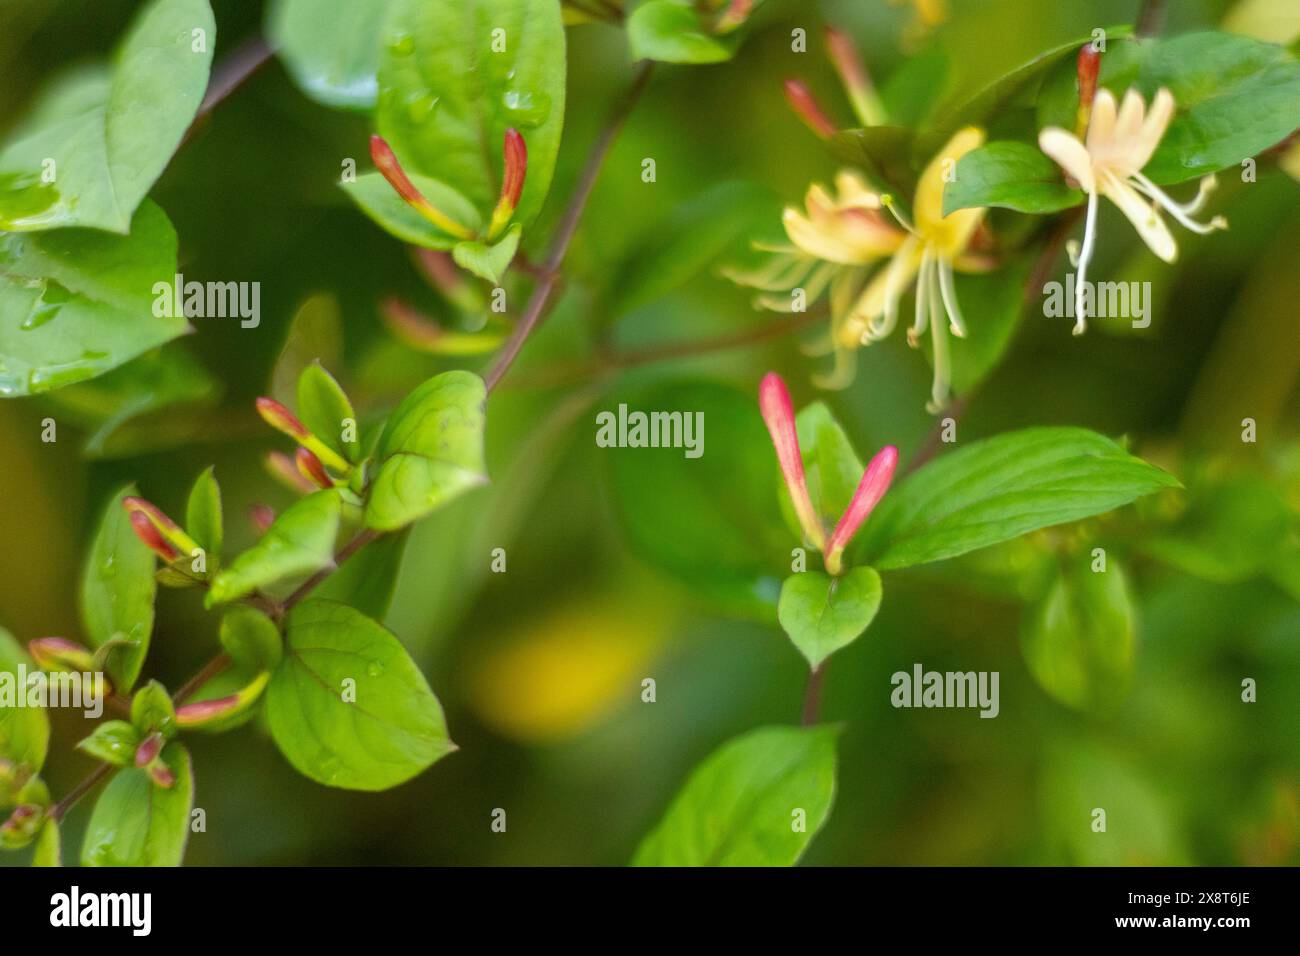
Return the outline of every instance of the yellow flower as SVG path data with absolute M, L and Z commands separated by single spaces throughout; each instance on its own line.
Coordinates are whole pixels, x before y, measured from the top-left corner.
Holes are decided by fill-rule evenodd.
M 1148 111 L 1140 93 L 1130 88 L 1119 107 L 1112 92 L 1100 89 L 1093 105 L 1085 141 L 1056 126 L 1040 131 L 1039 145 L 1088 195 L 1085 230 L 1082 247 L 1074 258 L 1077 271 L 1074 334 L 1082 334 L 1086 327 L 1085 300 L 1086 271 L 1094 250 L 1098 195 L 1111 199 L 1127 217 L 1151 250 L 1166 263 L 1177 258 L 1177 244 L 1160 214 L 1162 208 L 1187 228 L 1202 234 L 1227 226 L 1222 216 L 1203 224 L 1190 218 L 1202 207 L 1215 182 L 1213 175 L 1203 178 L 1196 198 L 1186 205 L 1176 202 L 1141 173 L 1163 137 L 1176 109 L 1173 95 L 1162 87 L 1156 94 Z
M 897 322 L 899 301 L 908 285 L 915 282 L 915 320 L 907 335 L 914 348 L 927 329 L 931 330 L 934 366 L 931 401 L 926 408 L 935 413 L 948 402 L 950 384 L 949 331 L 958 338 L 966 335 L 965 323 L 956 294 L 953 270 L 982 271 L 987 268 L 987 260 L 968 253 L 968 247 L 985 214 L 985 208 L 962 209 L 943 216 L 942 207 L 945 180 L 962 156 L 984 144 L 984 131 L 970 126 L 956 133 L 926 168 L 918 182 L 913 208 L 914 225 L 904 220 L 887 197 L 881 201 L 898 216 L 907 233 L 885 269 L 870 282 L 842 323 L 834 330 L 835 346 L 842 350 L 883 339 L 891 333 Z
M 989 261 L 967 250 L 986 213 L 983 208 L 959 210 L 945 217 L 941 210 L 946 177 L 963 155 L 984 143 L 984 131 L 971 127 L 958 132 L 924 170 L 918 182 L 911 223 L 898 210 L 892 198 L 873 192 L 856 173 L 842 172 L 836 177 L 834 194 L 816 183 L 808 189 L 803 210 L 788 206 L 782 219 L 790 245 L 766 247 L 776 254 L 761 270 L 728 273 L 734 281 L 764 290 L 755 305 L 784 312 L 805 308 L 829 290 L 832 331 L 818 351 L 835 353 L 834 370 L 814 379 L 821 388 L 845 388 L 854 374 L 853 350 L 888 336 L 896 324 L 899 302 L 910 283 L 916 283 L 916 317 L 908 339 L 914 348 L 928 327 L 932 328 L 935 372 L 929 409 L 936 411 L 946 403 L 949 394 L 950 366 L 947 335 L 965 336 L 965 325 L 955 291 L 953 271 L 985 271 Z M 871 278 L 875 265 L 887 258 L 889 263 Z M 797 304 L 791 292 L 804 294 Z

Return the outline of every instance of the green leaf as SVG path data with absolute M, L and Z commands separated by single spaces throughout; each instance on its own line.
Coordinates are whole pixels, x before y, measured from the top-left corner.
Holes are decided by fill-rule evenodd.
M 361 174 L 354 181 L 342 183 L 341 187 L 358 206 L 383 229 L 404 242 L 436 250 L 448 250 L 462 240 L 441 230 L 406 203 L 379 172 Z M 410 180 L 433 205 L 456 222 L 476 232 L 481 222 L 480 216 L 468 199 L 450 185 L 409 171 Z
M 716 263 L 732 245 L 764 216 L 770 212 L 765 193 L 749 183 L 734 181 L 718 184 L 691 198 L 676 209 L 666 222 L 659 224 L 626 256 L 611 283 L 608 302 L 604 311 L 610 320 L 634 311 L 661 299 Z
M 313 598 L 294 608 L 289 615 L 285 654 L 267 690 L 266 712 L 271 733 L 282 753 L 299 772 L 327 786 L 370 791 L 388 789 L 413 777 L 456 748 L 447 735 L 442 709 L 423 676 L 394 635 L 377 623 L 345 605 Z
M 197 413 L 201 407 L 213 404 L 220 389 L 217 380 L 180 342 L 173 342 L 136 357 L 125 364 L 90 381 L 60 388 L 45 395 L 45 401 L 52 405 L 60 422 L 69 421 L 88 432 L 81 453 L 90 458 L 113 457 L 158 449 L 185 439 L 203 427 Z M 184 415 L 177 406 L 186 406 Z
M 972 443 L 929 463 L 886 494 L 854 546 L 857 563 L 868 562 L 881 570 L 900 568 L 949 558 L 1042 528 L 1103 513 L 1163 488 L 1180 486 L 1174 477 L 1130 455 L 1109 439 L 1085 429 L 1051 427 L 1026 429 Z
M 58 822 L 51 818 L 47 817 L 42 824 L 35 844 L 32 865 L 36 867 L 62 867 L 61 835 Z
M 113 641 L 127 642 L 109 653 L 107 669 L 114 688 L 124 694 L 134 686 L 148 651 L 154 616 L 155 589 L 155 556 L 134 532 L 122 503 L 124 497 L 137 493 L 134 485 L 126 485 L 111 497 L 105 507 L 83 571 L 80 593 L 81 614 L 91 645 L 97 649 Z
M 154 315 L 154 283 L 173 283 L 176 266 L 176 236 L 167 218 L 157 206 L 147 201 L 135 215 L 130 236 L 122 237 L 89 230 L 0 235 L 0 398 L 45 392 L 100 375 L 189 330 L 185 318 Z
M 778 608 L 780 624 L 814 669 L 833 653 L 851 643 L 866 630 L 877 613 L 881 599 L 881 583 L 878 573 L 870 567 L 858 567 L 837 578 L 815 571 L 796 573 L 786 578 L 782 587 Z
M 127 234 L 136 210 L 166 166 L 190 124 L 205 94 L 217 32 L 207 0 L 155 0 L 136 17 L 109 67 L 80 68 L 63 75 L 41 96 L 27 121 L 14 132 L 0 156 L 0 230 L 20 231 L 82 226 Z M 43 182 L 46 160 L 55 160 L 53 183 Z M 204 51 L 193 51 L 195 30 L 204 31 Z
M 330 599 L 347 605 L 380 622 L 386 617 L 394 595 L 410 529 L 404 529 L 395 533 L 387 534 L 368 544 L 330 575 L 313 593 L 315 597 Z
M 318 363 L 312 363 L 304 369 L 298 381 L 297 398 L 298 413 L 303 423 L 332 450 L 353 464 L 359 460 L 361 448 L 356 415 L 351 402 L 335 378 Z M 349 434 L 352 438 L 345 440 L 345 434 Z
M 715 35 L 707 31 L 693 5 L 687 0 L 650 0 L 637 8 L 627 20 L 626 28 L 631 55 L 634 60 L 646 59 L 679 64 L 703 64 L 723 62 L 733 57 L 739 45 L 738 33 Z
M 145 736 L 157 732 L 169 736 L 175 731 L 175 710 L 169 694 L 157 680 L 151 680 L 136 692 L 131 703 L 131 723 L 140 734 Z
M 76 744 L 77 748 L 95 759 L 120 767 L 126 766 L 132 762 L 142 738 L 140 734 L 132 724 L 123 720 L 109 720 L 98 725 L 90 735 Z
M 210 466 L 200 474 L 192 487 L 187 503 L 186 531 L 207 552 L 208 568 L 213 569 L 219 560 L 223 541 L 223 514 L 220 488 L 214 474 L 214 466 Z
M 456 244 L 452 250 L 453 259 L 458 265 L 494 285 L 499 284 L 507 269 L 513 260 L 517 251 L 521 234 L 521 226 L 517 223 L 493 245 L 480 241 L 466 241 Z
M 0 706 L 0 758 L 19 767 L 24 767 L 33 774 L 38 773 L 43 766 L 47 754 L 50 729 L 48 716 L 44 708 L 16 706 L 18 694 L 24 691 L 18 684 L 18 671 L 21 664 L 29 673 L 38 670 L 19 643 L 4 629 L 0 627 L 0 675 L 7 675 L 3 682 L 11 685 L 15 700 Z M 6 806 L 5 780 L 0 777 L 0 807 Z
M 396 0 L 387 21 L 379 72 L 380 93 L 376 119 L 380 131 L 408 169 L 448 182 L 481 211 L 494 206 L 502 176 L 504 135 L 508 128 L 517 128 L 526 140 L 528 159 L 526 180 L 515 218 L 526 228 L 539 211 L 551 184 L 563 123 L 565 99 L 565 37 L 559 4 L 551 0 Z M 493 43 L 504 43 L 504 52 L 494 52 Z
M 297 85 L 307 96 L 326 106 L 365 110 L 375 106 L 378 90 L 377 74 L 380 52 L 382 26 L 392 0 L 370 0 L 360 3 L 355 0 L 278 0 L 269 10 L 267 29 L 277 51 Z
M 642 842 L 632 863 L 639 866 L 790 866 L 796 863 L 829 814 L 835 788 L 837 727 L 824 725 L 804 728 L 777 726 L 756 729 L 723 745 L 694 770 L 660 823 Z M 804 830 L 795 827 L 797 811 L 804 811 Z
M 293 577 L 317 571 L 332 562 L 341 513 L 341 500 L 338 490 L 329 489 L 315 492 L 296 502 L 277 517 L 273 524 L 254 545 L 231 561 L 213 580 L 204 605 L 210 607 L 239 598 L 256 590 Z
M 703 416 L 705 439 L 701 457 L 687 459 L 684 448 L 608 447 L 599 453 L 609 461 L 606 488 L 631 549 L 639 556 L 689 586 L 694 595 L 715 602 L 727 611 L 766 621 L 773 620 L 780 584 L 773 568 L 789 567 L 794 540 L 782 523 L 775 474 L 778 466 L 754 396 L 708 381 L 674 381 L 611 400 L 600 414 L 618 416 L 621 405 L 630 412 L 664 411 Z
M 1081 709 L 1106 706 L 1121 700 L 1131 683 L 1135 651 L 1135 618 L 1123 571 L 1112 557 L 1105 572 L 1093 572 L 1090 561 L 1075 559 L 1074 566 L 1062 569 L 1043 598 L 1029 610 L 1021 635 L 1021 647 L 1027 666 L 1044 690 L 1070 707 Z
M 840 160 L 862 168 L 882 187 L 905 196 L 913 194 L 917 180 L 917 173 L 911 163 L 911 153 L 916 134 L 913 130 L 896 126 L 882 125 L 856 129 L 842 130 L 834 134 L 830 141 L 831 152 Z
M 1185 572 L 1210 581 L 1229 583 L 1245 580 L 1260 573 L 1279 557 L 1296 522 L 1286 501 L 1268 480 L 1244 475 L 1192 487 L 1190 507 L 1170 529 L 1142 537 L 1140 547 L 1145 553 Z
M 294 315 L 283 346 L 273 367 L 268 395 L 287 406 L 292 406 L 296 400 L 299 379 L 306 368 L 315 361 L 327 366 L 341 365 L 342 347 L 342 323 L 337 299 L 329 293 L 318 293 L 304 300 Z
M 968 125 L 986 126 L 1009 107 L 1028 98 L 1038 90 L 1048 72 L 1068 59 L 1072 68 L 1073 58 L 1084 44 L 1092 41 L 1091 34 L 1051 48 L 992 82 L 974 94 L 944 109 L 917 141 L 916 154 L 926 162 L 960 129 Z M 1129 25 L 1106 27 L 1105 32 L 1108 41 L 1117 40 L 1131 33 Z
M 233 605 L 225 612 L 220 625 L 219 639 L 222 646 L 230 655 L 237 666 L 253 673 L 275 670 L 282 657 L 283 643 L 279 630 L 271 619 L 257 610 L 246 605 Z
M 1238 35 L 1209 31 L 1161 39 L 1116 44 L 1103 56 L 1100 83 L 1120 98 L 1131 85 L 1140 91 L 1148 103 L 1161 86 L 1168 88 L 1174 97 L 1178 111 L 1143 173 L 1158 184 L 1176 183 L 1240 165 L 1244 158 L 1255 156 L 1286 139 L 1300 124 L 1300 62 L 1283 47 Z M 1073 87 L 1063 64 L 1046 87 L 1039 108 L 1040 123 L 1072 127 L 1074 103 Z
M 375 457 L 377 467 L 366 503 L 365 524 L 377 530 L 394 530 L 413 522 L 487 480 L 484 456 L 484 436 L 486 391 L 483 381 L 470 372 L 456 370 L 437 375 L 413 391 L 392 414 L 379 441 Z
M 190 755 L 183 745 L 173 741 L 162 750 L 161 759 L 176 775 L 175 785 L 167 789 L 154 785 L 146 770 L 132 767 L 118 771 L 97 801 L 85 835 L 82 851 L 82 864 L 86 866 L 180 866 L 190 831 L 190 816 L 193 803 L 193 785 Z
M 945 185 L 943 210 L 946 215 L 958 209 L 995 206 L 1036 214 L 1050 213 L 1078 205 L 1086 198 L 1083 191 L 1065 186 L 1060 168 L 1036 146 L 1010 141 L 994 141 L 968 153 L 958 161 L 954 179 Z

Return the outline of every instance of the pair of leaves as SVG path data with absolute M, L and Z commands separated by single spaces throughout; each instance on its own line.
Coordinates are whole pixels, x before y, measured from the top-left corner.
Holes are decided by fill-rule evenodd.
M 173 283 L 176 267 L 177 237 L 164 212 L 151 202 L 144 202 L 133 218 L 129 237 L 84 229 L 37 233 L 13 233 L 0 237 L 0 397 L 20 396 L 48 391 L 98 376 L 190 330 L 184 317 L 154 314 L 152 293 L 155 283 Z
M 789 866 L 795 864 L 828 817 L 835 791 L 837 726 L 773 727 L 756 729 L 725 744 L 697 766 L 657 827 L 641 842 L 632 864 L 639 866 Z
M 284 654 L 274 672 L 266 696 L 266 716 L 273 737 L 282 753 L 299 772 L 325 785 L 367 791 L 388 789 L 408 780 L 456 748 L 448 736 L 441 706 L 417 667 L 395 637 L 382 626 L 349 607 L 329 600 L 311 599 L 294 608 L 288 618 Z
M 166 165 L 193 118 L 205 94 L 216 36 L 213 16 L 207 0 L 155 0 L 136 16 L 110 66 L 82 67 L 64 75 L 46 91 L 0 155 L 0 228 L 11 231 L 52 229 L 75 226 L 103 229 L 122 234 L 132 231 L 132 216 Z

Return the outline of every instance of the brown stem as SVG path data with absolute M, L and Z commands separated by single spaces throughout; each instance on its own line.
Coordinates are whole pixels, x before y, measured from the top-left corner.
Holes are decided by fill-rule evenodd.
M 1144 0 L 1135 22 L 1135 34 L 1139 37 L 1151 37 L 1159 33 L 1163 22 L 1164 10 L 1165 5 L 1164 0 Z
M 337 554 L 333 565 L 316 572 L 282 602 L 282 611 L 286 612 L 306 597 L 310 592 L 327 578 L 359 550 L 379 536 L 379 532 L 369 529 L 365 529 L 352 538 Z
M 113 765 L 105 763 L 100 765 L 48 810 L 48 816 L 57 822 L 87 793 L 116 769 Z
M 205 96 L 196 113 L 194 120 L 186 134 L 186 139 L 192 134 L 194 127 L 221 102 L 232 93 L 273 56 L 274 51 L 262 36 L 258 35 L 246 41 L 227 56 L 214 68 Z
M 529 336 L 544 318 L 554 292 L 560 280 L 560 269 L 604 161 L 618 134 L 647 84 L 654 64 L 647 62 L 638 71 L 630 87 L 615 107 L 606 125 L 593 145 L 552 241 L 547 255 L 540 269 L 541 273 L 520 321 L 483 378 L 489 391 L 495 387 L 509 370 Z
M 222 672 L 233 662 L 228 653 L 222 652 L 211 660 L 176 692 L 173 698 L 173 704 L 182 704 L 210 680 L 214 678 Z
M 803 726 L 812 726 L 817 722 L 819 715 L 826 665 L 824 661 L 810 671 L 806 687 L 802 711 L 801 722 Z

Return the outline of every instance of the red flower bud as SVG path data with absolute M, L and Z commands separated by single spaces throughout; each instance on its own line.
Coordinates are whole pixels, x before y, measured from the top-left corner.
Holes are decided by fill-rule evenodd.
M 806 84 L 796 79 L 787 79 L 784 83 L 784 91 L 788 103 L 797 116 L 820 138 L 829 139 L 838 129 L 823 111 Z
M 776 450 L 783 476 L 805 535 L 819 549 L 824 547 L 825 533 L 822 524 L 813 507 L 807 486 L 791 399 L 784 381 L 776 373 L 768 373 L 761 382 L 759 399 L 760 410 Z
M 1076 122 L 1076 134 L 1081 137 L 1086 133 L 1097 88 L 1100 63 L 1100 52 L 1089 42 L 1080 49 L 1077 60 L 1077 71 L 1079 94 L 1079 103 Z
M 305 447 L 298 447 L 295 456 L 295 463 L 299 473 L 321 489 L 329 489 L 334 487 L 334 483 L 318 457 Z
M 272 427 L 299 442 L 304 441 L 311 437 L 311 433 L 296 416 L 280 403 L 268 397 L 258 397 L 255 404 L 259 415 Z
M 825 33 L 829 56 L 845 88 L 858 119 L 866 125 L 879 125 L 885 121 L 884 109 L 876 93 L 870 76 L 855 44 L 848 35 L 833 27 L 827 27 Z
M 144 543 L 165 563 L 170 564 L 179 559 L 180 553 L 165 540 L 146 514 L 139 511 L 132 511 L 129 516 L 132 527 L 137 536 Z
M 844 549 L 886 492 L 892 480 L 898 462 L 898 449 L 894 446 L 885 446 L 869 463 L 849 505 L 829 539 L 825 553 L 825 563 L 828 573 L 839 574 L 841 570 L 841 559 Z
M 175 785 L 176 775 L 166 763 L 159 759 L 150 764 L 147 768 L 147 772 L 155 784 L 165 789 L 169 789 Z
M 514 213 L 524 186 L 526 176 L 527 158 L 526 144 L 522 135 L 514 128 L 510 128 L 505 131 L 503 146 L 503 180 L 499 199 L 492 216 L 488 232 L 488 239 L 494 238 L 509 222 Z
M 402 168 L 390 146 L 383 138 L 376 134 L 371 136 L 370 143 L 371 157 L 379 171 L 404 201 L 436 226 L 452 235 L 465 239 L 472 238 L 471 232 L 439 210 L 419 191 Z
M 752 12 L 754 4 L 753 0 L 731 0 L 713 24 L 712 32 L 716 34 L 724 34 L 734 31 L 744 24 Z

